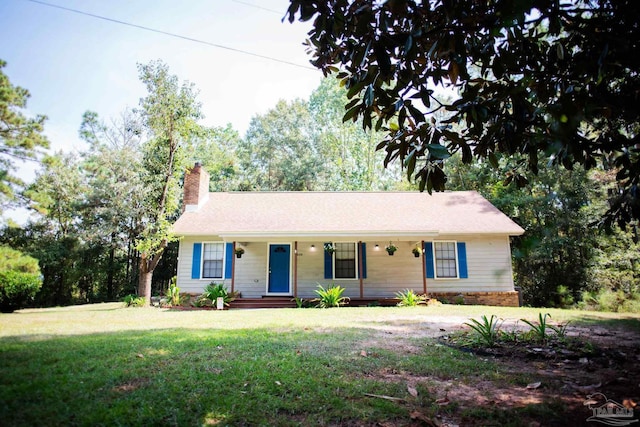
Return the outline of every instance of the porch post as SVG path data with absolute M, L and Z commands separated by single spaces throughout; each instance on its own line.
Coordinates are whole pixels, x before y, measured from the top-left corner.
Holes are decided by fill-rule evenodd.
M 236 243 L 234 240 L 233 245 L 233 252 L 231 255 L 232 259 L 232 263 L 231 282 L 231 293 L 235 292 L 234 291 L 235 273 L 235 257 Z
M 294 241 L 294 277 L 293 290 L 294 298 L 297 298 L 297 276 L 298 256 L 298 241 Z
M 358 244 L 358 251 L 357 249 L 358 257 L 359 276 L 360 294 L 360 298 L 363 298 L 363 276 L 362 255 L 362 241 L 359 241 Z
M 421 251 L 422 255 L 421 259 L 422 267 L 423 289 L 423 292 L 426 296 L 427 290 L 426 269 L 426 263 L 424 249 L 424 245 L 425 243 L 423 239 L 421 242 Z

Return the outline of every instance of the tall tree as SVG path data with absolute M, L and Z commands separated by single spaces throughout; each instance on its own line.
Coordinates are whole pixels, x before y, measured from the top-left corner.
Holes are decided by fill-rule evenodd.
M 318 154 L 318 145 L 310 133 L 311 121 L 307 104 L 304 100 L 285 101 L 279 100 L 275 107 L 263 115 L 258 115 L 252 118 L 245 139 L 237 151 L 241 161 L 242 167 L 246 175 L 244 187 L 248 189 L 267 190 L 287 190 L 296 191 L 317 189 L 318 175 L 322 173 L 323 165 Z
M 30 207 L 40 214 L 39 220 L 34 224 L 29 224 L 26 228 L 32 237 L 31 242 L 26 243 L 29 254 L 39 260 L 43 276 L 43 283 L 41 291 L 37 298 L 38 303 L 46 305 L 62 305 L 71 303 L 77 295 L 76 285 L 83 273 L 78 267 L 79 261 L 82 257 L 84 242 L 82 235 L 80 213 L 87 191 L 86 183 L 83 177 L 79 160 L 74 154 L 64 154 L 60 152 L 43 158 L 43 169 L 37 173 L 36 179 L 24 193 L 30 201 Z
M 236 151 L 238 146 L 241 145 L 241 139 L 237 131 L 229 124 L 223 127 L 204 128 L 202 131 L 193 141 L 189 156 L 188 164 L 201 163 L 211 175 L 209 191 L 233 191 L 239 189 L 239 181 L 241 177 L 239 169 L 239 161 Z
M 93 262 L 100 265 L 106 281 L 106 299 L 111 300 L 125 288 L 129 289 L 133 272 L 137 270 L 138 258 L 135 250 L 135 242 L 142 229 L 142 217 L 144 210 L 144 188 L 141 178 L 141 154 L 140 150 L 142 127 L 138 116 L 130 110 L 125 110 L 120 116 L 107 124 L 101 121 L 95 112 L 85 112 L 79 135 L 89 144 L 89 150 L 84 155 L 83 169 L 88 183 L 89 190 L 81 210 L 82 223 L 88 241 L 98 249 L 100 256 Z
M 140 100 L 140 113 L 149 139 L 143 144 L 142 179 L 145 195 L 145 210 L 142 220 L 143 230 L 137 243 L 137 248 L 140 254 L 138 291 L 140 296 L 145 297 L 146 303 L 150 304 L 152 276 L 169 242 L 174 239 L 170 232 L 171 220 L 176 217 L 179 200 L 179 179 L 185 168 L 185 145 L 201 130 L 197 122 L 201 117 L 200 105 L 196 100 L 196 91 L 191 83 L 180 84 L 177 77 L 169 73 L 168 66 L 159 61 L 153 61 L 148 64 L 138 66 L 141 81 L 145 84 L 148 92 L 146 97 Z
M 347 101 L 347 91 L 334 78 L 324 78 L 318 87 L 312 93 L 309 100 L 309 109 L 312 121 L 310 131 L 313 140 L 317 140 L 318 150 L 325 173 L 319 176 L 321 189 L 333 191 L 348 190 L 370 191 L 395 188 L 399 188 L 400 165 L 391 165 L 387 170 L 382 167 L 383 154 L 375 149 L 376 141 L 382 137 L 382 133 L 363 129 L 359 122 L 343 122 L 344 105 Z
M 509 0 L 475 1 L 427 0 L 419 2 L 412 0 L 290 0 L 287 19 L 314 20 L 307 45 L 313 55 L 312 64 L 327 74 L 335 72 L 349 90 L 344 119 L 362 118 L 364 128 L 386 129 L 387 135 L 380 145 L 387 153 L 385 163 L 398 159 L 419 182 L 421 189 L 443 191 L 447 180 L 442 164 L 453 152 L 461 151 L 464 163 L 470 163 L 475 158 L 487 158 L 493 161 L 498 153 L 521 158 L 531 171 L 537 172 L 540 158 L 570 169 L 577 163 L 589 169 L 599 162 L 615 167 L 619 191 L 613 194 L 607 220 L 623 224 L 640 218 L 640 103 L 637 89 L 640 85 L 640 4 L 635 0 L 532 0 L 516 2 Z M 456 87 L 460 96 L 451 102 L 440 101 L 434 88 L 438 87 Z M 429 114 L 439 109 L 447 109 L 454 114 L 446 123 L 433 123 Z M 522 187 L 527 182 L 524 173 L 517 167 L 510 172 L 509 178 Z M 465 124 L 460 132 L 447 128 L 447 122 Z M 472 66 L 479 70 L 476 76 L 469 71 Z
M 14 201 L 18 190 L 25 185 L 20 178 L 14 175 L 15 165 L 15 160 L 32 160 L 38 157 L 40 148 L 47 148 L 49 143 L 42 133 L 46 116 L 38 115 L 34 117 L 29 117 L 22 111 L 25 107 L 30 94 L 26 89 L 11 84 L 8 77 L 2 70 L 6 66 L 6 62 L 0 60 L 0 215 L 7 204 Z

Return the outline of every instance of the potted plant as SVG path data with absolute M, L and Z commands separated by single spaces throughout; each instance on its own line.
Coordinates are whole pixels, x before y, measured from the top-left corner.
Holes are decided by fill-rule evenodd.
M 332 243 L 325 243 L 324 245 L 324 249 L 327 253 L 332 254 L 335 252 L 335 248 Z
M 235 249 L 235 253 L 237 258 L 241 258 L 245 251 L 243 248 L 240 247 Z
M 419 257 L 420 256 L 422 251 L 421 250 L 419 246 L 415 246 L 412 250 L 412 254 L 413 253 L 415 257 Z
M 396 246 L 390 242 L 389 245 L 386 246 L 385 249 L 391 257 L 392 256 L 393 256 L 395 252 L 398 249 L 397 246 Z

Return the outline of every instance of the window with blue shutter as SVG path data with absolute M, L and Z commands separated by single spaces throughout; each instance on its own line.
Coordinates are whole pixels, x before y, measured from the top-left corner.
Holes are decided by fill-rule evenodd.
M 200 279 L 201 253 L 202 255 L 202 243 L 194 243 L 193 246 L 192 266 L 192 270 L 191 279 Z
M 426 278 L 449 279 L 453 279 L 457 278 L 464 279 L 468 278 L 468 273 L 466 247 L 466 242 L 437 241 L 435 242 L 425 242 L 424 247 L 426 270 Z

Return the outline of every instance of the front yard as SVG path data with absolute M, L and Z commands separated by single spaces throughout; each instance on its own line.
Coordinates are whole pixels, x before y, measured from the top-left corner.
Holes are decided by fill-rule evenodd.
M 631 405 L 640 399 L 640 316 L 559 310 L 466 306 L 442 306 L 407 308 L 284 309 L 213 311 L 173 311 L 169 309 L 126 309 L 116 303 L 60 308 L 24 310 L 0 316 L 0 424 L 4 425 L 382 425 L 584 425 L 592 412 L 583 402 L 596 391 L 615 401 Z M 574 341 L 570 349 L 529 346 L 518 352 L 503 348 L 485 351 L 452 344 L 469 319 L 494 314 L 505 320 L 502 329 L 522 328 L 521 318 L 535 320 L 540 312 L 550 312 L 553 324 L 571 322 L 567 331 Z

